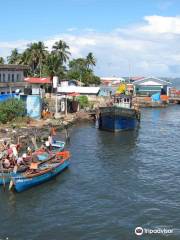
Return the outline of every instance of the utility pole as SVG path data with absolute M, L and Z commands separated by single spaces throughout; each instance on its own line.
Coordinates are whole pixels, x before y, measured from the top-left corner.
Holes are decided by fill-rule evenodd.
M 58 114 L 58 96 L 57 95 L 58 91 L 57 90 L 58 78 L 59 77 L 55 76 L 53 78 L 53 87 L 55 90 L 55 116 L 59 115 Z

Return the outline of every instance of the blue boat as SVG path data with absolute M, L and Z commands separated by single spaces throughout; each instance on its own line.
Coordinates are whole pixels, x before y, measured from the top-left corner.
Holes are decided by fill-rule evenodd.
M 14 173 L 13 168 L 7 169 L 3 169 L 3 172 L 1 168 L 0 170 L 0 185 L 2 185 L 10 183 L 11 179 L 13 178 L 11 177 L 21 176 L 22 173 L 26 171 L 28 167 L 23 165 L 17 169 L 17 172 L 15 172 Z M 45 152 L 44 152 L 37 154 L 37 158 L 40 162 L 40 164 L 44 164 L 42 163 L 50 161 L 56 156 L 55 153 L 49 154 Z
M 22 172 L 23 172 L 28 169 L 26 168 L 28 167 L 24 167 L 24 166 L 20 168 L 19 168 L 16 173 L 14 172 L 12 168 L 10 169 L 3 169 L 3 172 L 1 168 L 0 170 L 0 185 L 2 185 L 10 183 L 10 182 L 12 178 L 13 177 L 20 176 Z
M 18 192 L 21 192 L 34 186 L 38 185 L 47 181 L 51 179 L 59 174 L 70 165 L 69 155 L 67 158 L 67 156 L 59 162 L 47 164 L 38 169 L 37 172 L 28 174 L 29 173 L 25 173 L 20 176 L 16 177 L 13 178 L 14 185 L 14 189 Z
M 99 129 L 111 131 L 115 132 L 123 130 L 130 130 L 135 128 L 138 126 L 140 119 L 140 114 L 139 110 L 134 108 L 132 105 L 132 98 L 133 97 L 124 95 L 114 96 L 113 102 L 110 106 L 104 107 L 100 107 L 99 118 L 98 117 L 99 123 Z
M 52 145 L 52 151 L 63 151 L 65 146 L 65 142 L 61 141 L 57 141 L 55 139 Z

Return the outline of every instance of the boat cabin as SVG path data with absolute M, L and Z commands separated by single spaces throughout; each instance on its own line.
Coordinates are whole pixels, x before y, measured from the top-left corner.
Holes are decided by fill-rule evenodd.
M 132 98 L 133 97 L 124 95 L 120 95 L 118 96 L 114 96 L 114 106 L 125 108 L 131 108 L 132 106 Z

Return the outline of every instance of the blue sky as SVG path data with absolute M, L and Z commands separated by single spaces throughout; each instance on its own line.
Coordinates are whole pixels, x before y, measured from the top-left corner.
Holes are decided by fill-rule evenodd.
M 5 40 L 32 39 L 41 38 L 63 32 L 70 28 L 78 28 L 82 29 L 87 28 L 92 28 L 101 31 L 107 31 L 127 25 L 136 23 L 142 20 L 143 16 L 152 15 L 175 16 L 179 14 L 178 9 L 180 9 L 180 1 L 167 0 L 44 0 L 8 0 L 4 1 L 1 1 L 1 8 L 2 10 L 0 16 L 1 28 L 0 30 L 1 34 L 0 39 Z
M 1 2 L 0 27 L 0 55 L 7 56 L 11 50 L 16 46 L 21 52 L 27 43 L 40 40 L 45 41 L 49 48 L 57 39 L 62 39 L 66 40 L 72 49 L 72 57 L 78 57 L 93 51 L 98 61 L 96 72 L 101 75 L 124 75 L 129 73 L 129 61 L 132 66 L 132 74 L 138 75 L 147 74 L 159 75 L 165 73 L 163 75 L 180 74 L 180 69 L 178 65 L 179 55 L 175 55 L 175 49 L 168 47 L 172 43 L 175 47 L 179 40 L 179 24 L 180 20 L 178 16 L 180 7 L 180 1 L 176 0 L 104 0 L 44 0 L 7 0 Z M 162 51 L 166 51 L 166 46 L 168 54 L 172 52 L 174 63 L 168 61 Z M 125 46 L 125 42 L 137 46 L 134 48 Z M 158 51 L 160 58 L 158 62 L 155 58 Z M 140 64 L 137 66 L 135 54 Z M 158 42 L 164 39 L 162 46 Z M 147 67 L 150 60 L 152 65 Z M 112 48 L 111 45 L 110 37 L 112 37 Z M 147 44 L 150 50 L 147 52 Z M 103 52 L 107 49 L 107 55 Z M 138 56 L 138 48 L 140 56 Z

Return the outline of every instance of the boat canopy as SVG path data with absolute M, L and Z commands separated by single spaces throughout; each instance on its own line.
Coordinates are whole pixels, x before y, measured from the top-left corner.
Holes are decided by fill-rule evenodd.
M 131 95 L 127 95 L 121 94 L 119 95 L 115 95 L 114 98 L 114 105 L 120 107 L 127 108 L 131 108 L 132 104 L 132 97 Z

